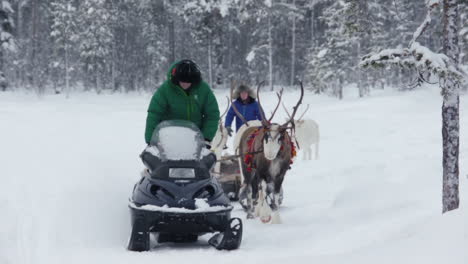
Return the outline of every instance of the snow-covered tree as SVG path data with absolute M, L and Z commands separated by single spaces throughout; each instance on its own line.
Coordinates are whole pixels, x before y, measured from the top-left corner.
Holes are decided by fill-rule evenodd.
M 4 91 L 7 87 L 7 81 L 4 72 L 5 57 L 5 53 L 9 51 L 11 52 L 15 51 L 16 47 L 14 39 L 12 34 L 14 25 L 12 16 L 14 12 L 8 0 L 0 0 L 0 89 Z
M 301 41 L 298 37 L 298 29 L 300 29 L 300 24 L 304 24 L 305 18 L 304 14 L 305 12 L 303 11 L 306 6 L 307 1 L 303 1 L 293 0 L 289 7 L 286 9 L 290 12 L 287 13 L 286 17 L 290 18 L 291 22 L 291 72 L 289 85 L 293 86 L 297 78 L 297 74 L 298 48 L 302 48 Z
M 223 63 L 222 51 L 223 33 L 226 27 L 222 23 L 223 19 L 229 15 L 229 11 L 232 1 L 224 0 L 212 0 L 208 1 L 204 0 L 196 0 L 186 4 L 183 6 L 185 21 L 192 27 L 191 34 L 195 40 L 206 48 L 206 57 L 208 61 L 208 77 L 209 83 L 213 88 L 215 84 L 221 84 L 223 71 L 222 67 Z
M 80 55 L 84 68 L 85 74 L 92 77 L 97 92 L 99 93 L 103 87 L 102 78 L 104 76 L 112 50 L 113 32 L 110 23 L 111 15 L 105 0 L 84 0 L 80 6 Z
M 77 10 L 72 0 L 56 0 L 51 3 L 52 25 L 52 30 L 51 35 L 55 42 L 55 50 L 61 54 L 62 60 L 56 66 L 64 72 L 65 85 L 65 89 L 68 97 L 70 90 L 70 74 L 71 62 L 70 64 L 71 53 L 74 53 L 74 47 L 79 37 L 77 31 Z
M 21 87 L 44 89 L 61 81 L 70 80 L 70 85 L 84 83 L 86 88 L 97 86 L 116 90 L 154 89 L 164 76 L 169 65 L 177 59 L 192 58 L 200 65 L 206 78 L 216 85 L 232 78 L 251 83 L 264 80 L 271 84 L 291 85 L 296 78 L 316 79 L 333 94 L 339 97 L 341 86 L 356 84 L 364 95 L 378 82 L 399 87 L 401 83 L 410 83 L 409 74 L 402 70 L 393 70 L 384 75 L 381 71 L 361 73 L 356 66 L 359 56 L 386 46 L 397 47 L 401 41 L 408 43 L 412 37 L 411 31 L 419 21 L 415 18 L 424 13 L 424 1 L 402 0 L 387 1 L 383 0 L 198 0 L 191 1 L 177 0 L 154 1 L 150 0 L 69 0 L 77 10 L 76 19 L 80 38 L 69 52 L 69 75 L 66 79 L 64 41 L 61 35 L 56 35 L 60 26 L 57 21 L 73 22 L 73 18 L 67 21 L 61 14 L 59 3 L 65 6 L 66 0 L 0 0 L 2 4 L 11 3 L 7 16 L 16 23 L 14 35 L 18 53 L 4 52 L 4 72 L 12 82 L 21 83 Z M 443 30 L 430 30 L 429 34 L 420 37 L 419 42 L 435 51 L 441 47 L 440 37 Z M 462 45 L 460 62 L 466 64 L 466 45 Z M 460 38 L 463 43 L 467 30 L 461 29 Z M 460 12 L 462 21 L 466 21 L 465 12 Z M 325 54 L 324 58 L 313 58 L 319 54 Z M 432 22 L 439 22 L 436 15 Z
M 309 61 L 306 70 L 306 75 L 305 79 L 311 84 L 316 93 L 320 93 L 326 90 L 337 97 L 341 99 L 343 95 L 343 88 L 346 82 L 347 74 L 352 71 L 354 66 L 351 57 L 353 57 L 353 43 L 352 38 L 347 37 L 346 32 L 345 22 L 347 6 L 346 3 L 339 1 L 332 4 L 325 9 L 322 18 L 328 26 L 325 42 L 318 46 L 314 45 L 310 50 L 308 55 Z
M 249 28 L 253 30 L 250 34 L 251 38 L 249 41 L 250 46 L 249 51 L 245 58 L 248 63 L 250 74 L 253 79 L 260 80 L 264 76 L 266 71 L 268 74 L 268 83 L 272 91 L 275 79 L 275 65 L 280 62 L 275 61 L 275 54 L 278 49 L 275 44 L 275 36 L 278 36 L 276 29 L 287 24 L 283 22 L 287 15 L 294 14 L 295 20 L 300 13 L 297 9 L 295 3 L 290 4 L 286 1 L 278 0 L 267 0 L 263 1 L 245 0 L 240 7 L 240 21 L 246 24 Z M 287 74 L 289 80 L 291 77 Z
M 459 67 L 460 50 L 458 41 L 459 33 L 458 0 L 428 0 L 426 3 L 428 11 L 424 20 L 414 33 L 408 48 L 385 49 L 377 53 L 364 56 L 361 63 L 362 67 L 379 66 L 390 64 L 394 64 L 404 67 L 409 67 L 414 68 L 419 72 L 428 72 L 438 77 L 442 92 L 443 99 L 442 110 L 443 167 L 443 196 L 442 203 L 444 212 L 456 209 L 459 205 L 459 167 L 458 163 L 459 153 L 459 101 L 460 83 L 464 76 Z M 443 53 L 437 53 L 420 44 L 418 40 L 428 28 L 430 26 L 433 14 L 440 8 L 442 4 L 443 38 Z
M 465 5 L 459 5 L 460 11 L 459 10 L 460 18 L 460 26 L 461 24 L 460 33 L 460 61 L 461 65 L 460 66 L 463 70 L 464 72 L 468 72 L 468 4 L 463 4 Z M 465 80 L 464 86 L 464 90 L 468 90 L 468 80 Z
M 169 32 L 168 27 L 164 22 L 166 22 L 167 16 L 160 16 L 157 14 L 163 11 L 167 12 L 164 2 L 154 1 L 148 1 L 148 2 L 140 4 L 143 23 L 141 25 L 141 40 L 143 43 L 143 49 L 147 59 L 145 67 L 147 72 L 148 86 L 155 88 L 159 81 L 166 78 L 165 71 L 167 65 L 174 62 L 175 58 L 175 49 L 172 49 L 170 45 L 167 45 L 167 37 Z M 170 57 L 174 51 L 174 57 Z M 169 24 L 173 22 L 170 20 Z

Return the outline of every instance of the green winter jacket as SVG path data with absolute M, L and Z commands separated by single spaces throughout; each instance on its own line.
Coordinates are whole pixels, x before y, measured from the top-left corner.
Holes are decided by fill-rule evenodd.
M 207 82 L 202 81 L 197 85 L 190 87 L 188 94 L 179 86 L 174 84 L 171 80 L 172 76 L 171 73 L 176 64 L 175 62 L 170 68 L 167 75 L 167 79 L 159 88 L 155 93 L 152 98 L 148 109 L 148 113 L 146 121 L 145 140 L 148 145 L 150 141 L 154 130 L 159 123 L 166 120 L 187 120 L 192 122 L 198 126 L 207 140 L 211 141 L 216 133 L 220 115 L 217 101 Z

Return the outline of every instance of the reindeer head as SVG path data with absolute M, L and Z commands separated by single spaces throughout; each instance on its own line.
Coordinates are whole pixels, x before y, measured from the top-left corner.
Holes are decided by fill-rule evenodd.
M 281 125 L 277 124 L 272 124 L 268 129 L 264 128 L 263 139 L 263 152 L 266 159 L 271 160 L 275 159 L 277 157 L 280 150 L 283 144 L 287 144 L 288 143 L 284 140 L 289 138 L 287 134 L 287 130 L 282 127 Z
M 260 112 L 262 117 L 263 141 L 263 152 L 266 159 L 271 160 L 276 158 L 282 146 L 289 143 L 290 138 L 288 133 L 288 129 L 294 130 L 295 125 L 294 121 L 294 117 L 300 104 L 301 104 L 304 93 L 302 82 L 301 83 L 301 96 L 295 107 L 293 109 L 293 114 L 284 124 L 280 125 L 276 123 L 271 123 L 272 120 L 281 102 L 283 92 L 282 88 L 278 94 L 277 92 L 278 102 L 270 118 L 266 120 L 260 100 L 259 93 L 260 88 L 261 84 L 257 86 L 257 95 Z

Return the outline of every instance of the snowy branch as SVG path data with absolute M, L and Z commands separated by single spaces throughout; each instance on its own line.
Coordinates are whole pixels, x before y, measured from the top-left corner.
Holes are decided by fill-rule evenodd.
M 439 5 L 440 0 L 427 0 L 426 3 L 427 9 L 427 13 L 425 18 L 422 24 L 418 27 L 416 31 L 414 32 L 413 37 L 410 43 L 411 47 L 424 32 L 430 24 L 432 19 L 431 18 L 432 14 L 434 11 Z
M 436 53 L 415 41 L 410 48 L 390 49 L 386 49 L 374 54 L 370 54 L 363 57 L 361 61 L 360 66 L 365 68 L 370 67 L 381 67 L 387 65 L 396 65 L 409 68 L 413 68 L 423 72 L 428 71 L 435 74 L 440 78 L 444 78 L 449 76 L 459 80 L 464 79 L 464 73 L 460 72 L 453 61 L 445 55 L 440 53 Z

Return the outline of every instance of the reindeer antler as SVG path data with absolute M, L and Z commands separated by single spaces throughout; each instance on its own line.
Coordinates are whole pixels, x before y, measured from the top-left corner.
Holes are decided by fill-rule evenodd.
M 281 102 L 283 92 L 284 88 L 281 88 L 280 92 L 279 93 L 277 92 L 276 94 L 278 98 L 278 102 L 277 105 L 274 110 L 269 120 L 267 121 L 270 122 L 271 122 L 273 118 L 276 113 L 277 109 L 278 109 Z
M 259 93 L 261 87 L 265 82 L 264 80 L 257 85 L 257 92 L 256 90 L 257 95 L 257 99 L 259 107 L 260 114 L 262 119 L 261 121 L 263 126 L 265 126 L 265 127 L 269 125 L 265 117 L 265 116 L 262 105 L 261 105 Z
M 226 96 L 227 102 L 227 106 L 225 110 L 221 116 L 220 114 L 220 120 L 225 116 L 229 109 L 230 105 L 230 100 L 228 96 Z
M 310 105 L 308 103 L 306 109 L 303 113 L 302 113 L 299 119 L 297 119 L 298 121 L 302 119 L 305 114 L 308 110 Z M 290 117 L 291 119 L 291 116 L 289 112 L 285 106 L 283 102 L 282 105 L 282 106 L 286 113 L 289 119 Z
M 307 111 L 308 111 L 310 105 L 308 103 L 306 109 L 298 119 L 298 121 L 301 120 L 302 120 L 302 119 Z
M 291 118 L 291 116 L 289 112 L 284 104 L 284 102 L 282 102 L 282 106 L 286 113 L 289 119 Z
M 281 126 L 285 127 L 290 123 L 293 129 L 295 128 L 294 117 L 297 112 L 297 111 L 299 107 L 302 102 L 302 101 L 304 94 L 304 89 L 302 81 L 299 81 L 301 89 L 301 94 L 299 99 L 297 103 L 293 108 L 293 112 L 288 121 L 284 124 Z

